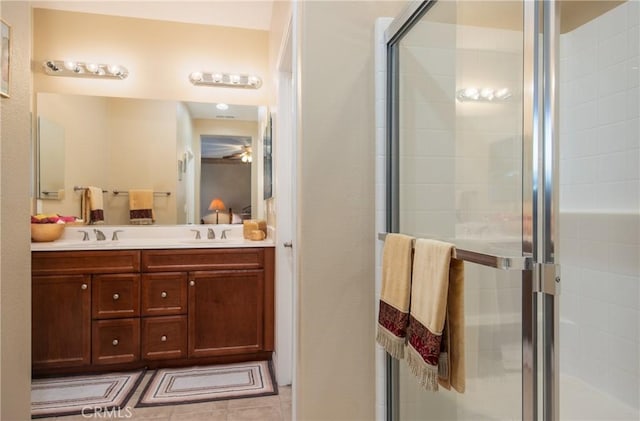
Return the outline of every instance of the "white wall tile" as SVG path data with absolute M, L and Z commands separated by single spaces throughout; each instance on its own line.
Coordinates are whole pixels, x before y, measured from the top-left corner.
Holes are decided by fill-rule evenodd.
M 617 7 L 600 16 L 595 22 L 597 29 L 598 39 L 608 39 L 626 30 L 627 28 L 627 9 L 624 4 L 622 7 Z
M 637 0 L 633 0 L 626 3 L 627 8 L 627 19 L 628 17 L 627 23 L 629 28 L 635 27 L 640 24 L 640 2 Z
M 597 60 L 599 69 L 604 69 L 610 66 L 621 62 L 626 59 L 628 50 L 627 47 L 627 32 L 620 32 L 620 33 L 600 42 L 598 46 L 598 51 Z

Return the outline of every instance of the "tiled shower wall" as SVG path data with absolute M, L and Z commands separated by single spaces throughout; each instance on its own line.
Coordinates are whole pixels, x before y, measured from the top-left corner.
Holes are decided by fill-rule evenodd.
M 640 202 L 640 120 L 639 99 L 640 9 L 638 0 L 631 0 L 594 20 L 561 36 L 560 92 L 560 258 L 562 270 L 560 364 L 561 372 L 578 377 L 636 409 L 640 408 Z

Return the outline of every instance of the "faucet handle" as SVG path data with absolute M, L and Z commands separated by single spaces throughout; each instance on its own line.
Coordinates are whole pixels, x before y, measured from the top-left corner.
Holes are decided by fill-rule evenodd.
M 230 229 L 224 229 L 222 232 L 221 239 L 227 239 L 226 234 L 228 232 L 232 230 Z
M 195 238 L 196 239 L 201 239 L 201 236 L 200 231 L 195 229 L 191 229 L 191 231 L 196 233 Z
M 116 241 L 119 240 L 118 235 L 118 233 L 124 232 L 124 230 L 114 230 L 112 236 L 112 241 Z
M 84 234 L 83 235 L 82 241 L 88 241 L 89 239 L 89 235 L 87 231 L 81 230 L 77 232 Z

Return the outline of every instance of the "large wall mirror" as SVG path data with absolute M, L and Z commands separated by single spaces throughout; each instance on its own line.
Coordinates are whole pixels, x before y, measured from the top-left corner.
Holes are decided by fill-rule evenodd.
M 212 223 L 210 205 L 214 199 L 222 200 L 227 218 L 230 209 L 235 218 L 218 220 L 222 222 L 240 222 L 243 218 L 256 217 L 256 204 L 263 194 L 261 159 L 257 159 L 261 150 L 262 136 L 267 114 L 265 107 L 129 98 L 104 97 L 47 93 L 37 93 L 38 140 L 37 190 L 43 212 L 70 215 L 80 215 L 82 187 L 94 186 L 103 189 L 105 223 L 109 225 L 125 225 L 129 223 L 128 191 L 134 189 L 150 189 L 154 191 L 155 225 Z

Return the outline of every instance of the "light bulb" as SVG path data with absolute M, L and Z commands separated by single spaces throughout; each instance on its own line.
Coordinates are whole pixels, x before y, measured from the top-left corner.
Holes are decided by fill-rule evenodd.
M 248 160 L 248 158 L 244 153 L 241 157 L 241 161 L 244 163 L 246 163 Z
M 71 71 L 75 71 L 76 67 L 76 63 L 72 61 L 66 61 L 64 62 L 64 66 L 67 70 Z
M 196 82 L 201 82 L 203 79 L 203 74 L 200 72 L 193 72 L 190 74 L 190 78 L 191 82 L 195 83 Z
M 255 76 L 249 76 L 248 79 L 248 83 L 253 86 L 254 86 L 258 84 L 258 78 Z
M 512 95 L 508 88 L 502 88 L 495 92 L 495 94 L 496 98 L 501 99 L 506 99 L 511 97 Z
M 483 88 L 480 92 L 480 96 L 485 99 L 490 100 L 492 100 L 494 97 L 494 90 L 491 88 Z
M 118 65 L 109 65 L 107 69 L 109 73 L 110 73 L 113 75 L 118 76 L 122 74 L 122 71 L 120 66 Z
M 464 97 L 471 99 L 478 99 L 479 97 L 479 92 L 477 88 L 473 87 L 468 87 L 470 88 L 466 88 L 463 92 Z
M 95 73 L 98 71 L 99 67 L 97 64 L 93 63 L 88 63 L 84 65 L 88 72 Z
M 212 79 L 213 77 L 214 82 L 216 82 L 218 83 L 223 81 L 223 75 L 219 73 L 215 73 L 217 74 L 213 74 Z
M 229 78 L 231 83 L 236 84 L 238 84 L 240 81 L 240 76 L 238 75 L 230 75 Z

